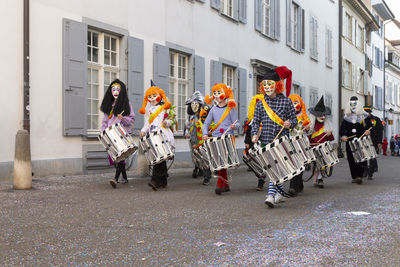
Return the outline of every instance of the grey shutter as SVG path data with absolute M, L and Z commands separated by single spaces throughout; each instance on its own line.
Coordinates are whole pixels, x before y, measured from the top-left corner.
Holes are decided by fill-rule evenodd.
M 274 30 L 275 36 L 273 37 L 277 40 L 280 40 L 280 0 L 273 0 L 274 4 Z
M 130 101 L 134 109 L 135 115 L 135 120 L 134 129 L 141 129 L 144 124 L 144 116 L 138 116 L 138 110 L 141 106 L 143 102 L 144 92 L 144 42 L 143 40 L 128 36 L 128 92 Z
M 207 1 L 205 0 L 196 0 L 203 3 L 204 3 Z
M 87 113 L 88 92 L 87 79 L 87 24 L 67 19 L 63 19 L 63 132 L 65 136 L 73 136 L 86 135 L 87 131 Z
M 368 95 L 368 88 L 369 84 L 368 83 L 368 70 L 365 70 L 364 73 L 364 86 L 363 91 L 364 95 Z
M 211 7 L 219 11 L 220 11 L 221 7 L 221 0 L 210 0 L 210 3 Z
M 351 22 L 352 24 L 352 31 L 351 36 L 352 34 L 351 38 L 352 37 L 351 39 L 353 44 L 355 45 L 356 43 L 356 21 L 353 17 Z
M 286 37 L 287 45 L 290 46 L 292 45 L 291 34 L 291 12 L 292 0 L 286 0 Z
M 314 55 L 314 41 L 313 43 L 314 34 L 313 29 L 314 31 L 314 20 L 311 14 L 310 17 L 310 31 L 309 36 L 310 36 L 309 40 L 310 48 L 310 55 L 313 59 Z
M 239 121 L 241 125 L 245 121 L 247 114 L 246 109 L 247 111 L 247 105 L 246 107 L 247 101 L 247 70 L 243 68 L 238 68 L 238 80 L 239 94 L 238 105 L 239 117 Z
M 298 31 L 299 40 L 300 40 L 298 44 L 299 46 L 299 51 L 304 52 L 305 48 L 305 13 L 304 9 L 303 9 L 299 7 L 299 10 L 300 26 L 298 30 L 299 32 Z
M 262 0 L 255 0 L 255 8 L 254 12 L 255 16 L 255 28 L 256 30 L 261 32 L 262 30 L 263 11 L 262 6 Z
M 247 0 L 239 0 L 239 21 L 243 23 L 247 23 Z
M 237 21 L 239 20 L 239 0 L 233 0 L 233 19 Z
M 165 92 L 168 98 L 169 96 L 169 48 L 158 44 L 154 44 L 153 65 L 153 80 L 156 86 L 162 88 Z
M 218 61 L 211 60 L 211 70 L 210 81 L 210 85 L 211 89 L 216 83 L 221 83 L 222 81 L 222 63 Z
M 195 55 L 194 60 L 194 87 L 195 85 L 194 91 L 200 91 L 204 97 L 205 93 L 205 58 L 197 55 Z
M 273 0 L 270 0 L 270 31 L 269 35 L 271 38 L 275 38 L 275 2 L 277 1 Z M 264 16 L 263 19 L 265 19 Z

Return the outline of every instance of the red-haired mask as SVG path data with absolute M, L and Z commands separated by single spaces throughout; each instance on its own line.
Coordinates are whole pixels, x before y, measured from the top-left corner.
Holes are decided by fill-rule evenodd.
M 215 99 L 217 103 L 219 103 L 225 99 L 226 97 L 225 93 L 222 89 L 220 90 L 214 90 L 213 93 L 213 99 Z
M 152 105 L 156 105 L 161 101 L 161 97 L 160 94 L 152 94 L 147 97 L 148 101 L 148 102 L 152 103 L 150 104 Z
M 301 105 L 298 101 L 294 101 L 293 104 L 295 111 L 297 114 L 301 112 Z
M 263 88 L 265 93 L 269 96 L 275 95 L 274 94 L 276 90 L 276 82 L 272 80 L 263 80 L 261 83 L 261 84 Z

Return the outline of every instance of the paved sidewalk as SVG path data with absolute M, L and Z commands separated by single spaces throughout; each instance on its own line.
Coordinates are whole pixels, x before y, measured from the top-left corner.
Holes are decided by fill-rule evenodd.
M 34 189 L 27 191 L 13 191 L 10 181 L 1 181 L 0 186 L 1 217 L 0 256 L 2 266 L 33 265 L 99 265 L 104 266 L 127 265 L 131 266 L 180 265 L 196 265 L 329 266 L 400 266 L 400 179 L 399 174 L 400 158 L 386 157 L 379 160 L 380 170 L 375 179 L 362 185 L 350 184 L 348 164 L 344 159 L 334 170 L 334 175 L 326 180 L 324 189 L 313 188 L 310 182 L 306 183 L 305 191 L 296 198 L 289 199 L 270 210 L 264 203 L 266 191 L 258 192 L 254 189 L 257 184 L 255 176 L 242 167 L 234 171 L 231 192 L 218 196 L 214 193 L 215 179 L 210 186 L 201 186 L 202 179 L 191 179 L 191 169 L 172 169 L 168 188 L 154 193 L 147 185 L 149 178 L 135 177 L 133 172 L 129 173 L 129 184 L 112 189 L 108 183 L 111 174 L 39 178 L 34 180 Z M 360 211 L 370 213 L 366 215 L 347 214 L 353 211 Z

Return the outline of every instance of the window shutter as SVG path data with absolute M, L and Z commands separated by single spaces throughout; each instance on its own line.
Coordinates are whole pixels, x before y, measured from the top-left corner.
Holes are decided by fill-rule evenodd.
M 273 0 L 270 0 L 270 30 L 269 37 L 274 38 L 275 38 L 275 2 L 277 1 Z M 263 20 L 265 19 L 263 15 Z
M 291 14 L 292 0 L 286 0 L 286 42 L 288 46 L 290 46 L 292 45 L 291 34 Z
M 221 7 L 221 0 L 210 0 L 210 3 L 211 7 L 219 11 L 220 11 Z
M 300 46 L 300 51 L 303 52 L 305 51 L 305 13 L 304 9 L 300 8 L 299 7 L 300 12 L 299 13 L 300 17 L 299 15 L 301 25 L 300 26 L 298 36 L 300 37 L 299 48 Z
M 216 83 L 221 83 L 222 81 L 222 63 L 218 61 L 211 60 L 211 70 L 210 81 L 210 85 L 211 89 Z
M 87 79 L 87 24 L 67 19 L 63 19 L 63 132 L 64 136 L 75 136 L 86 135 L 87 129 L 87 113 L 88 92 Z
M 381 59 L 381 69 L 383 69 L 384 65 L 384 56 L 382 51 L 380 51 Z
M 263 11 L 262 8 L 262 0 L 255 0 L 255 8 L 254 12 L 255 16 L 255 30 L 261 32 L 262 30 Z
M 351 64 L 351 88 L 354 90 L 356 87 L 356 72 L 355 74 L 356 70 L 355 65 Z
M 316 54 L 314 54 L 317 59 L 319 55 L 318 52 L 318 21 L 315 17 L 314 19 L 314 53 Z
M 368 95 L 368 89 L 369 85 L 368 82 L 368 72 L 366 69 L 364 72 L 364 86 L 363 91 L 364 95 Z
M 239 111 L 239 121 L 241 125 L 245 121 L 247 114 L 246 109 L 247 111 L 247 105 L 246 107 L 247 101 L 247 70 L 243 68 L 238 68 L 238 76 L 239 82 L 238 80 L 239 90 L 239 99 L 237 100 Z
M 310 32 L 309 36 L 310 36 L 309 40 L 310 46 L 310 56 L 313 57 L 314 55 L 314 47 L 313 43 L 314 44 L 313 40 L 314 36 L 313 29 L 314 31 L 314 20 L 312 16 L 310 14 Z
M 274 2 L 274 21 L 275 24 L 274 27 L 275 38 L 276 40 L 280 40 L 280 0 L 274 0 L 271 2 Z
M 135 118 L 134 129 L 141 129 L 144 124 L 144 116 L 138 116 L 138 110 L 141 106 L 143 102 L 144 92 L 144 41 L 130 36 L 128 38 L 128 92 L 130 101 L 134 109 L 135 114 Z
M 204 3 L 207 1 L 205 0 L 196 0 L 203 3 Z
M 345 86 L 346 73 L 345 68 L 345 60 L 342 56 L 341 61 L 342 59 L 342 84 L 341 82 L 342 86 Z
M 375 47 L 373 43 L 372 45 L 372 54 L 371 55 L 373 61 L 374 59 L 375 51 Z
M 348 27 L 346 23 L 346 12 L 344 7 L 342 7 L 342 36 L 347 36 Z
M 356 43 L 356 22 L 354 18 L 352 18 L 352 28 L 351 39 L 353 44 L 355 45 Z
M 239 21 L 243 23 L 247 23 L 247 0 L 239 0 Z
M 195 55 L 194 60 L 194 86 L 195 86 L 194 90 L 196 91 L 200 91 L 204 97 L 205 93 L 205 58 L 197 55 Z
M 153 51 L 153 80 L 156 86 L 162 88 L 165 92 L 168 98 L 169 96 L 169 48 L 158 44 L 154 44 Z
M 232 0 L 233 10 L 233 19 L 237 21 L 239 20 L 239 0 Z

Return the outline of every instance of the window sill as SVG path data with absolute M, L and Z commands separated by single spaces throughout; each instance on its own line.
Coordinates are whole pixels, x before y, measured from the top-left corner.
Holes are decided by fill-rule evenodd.
M 326 63 L 326 67 L 332 69 L 333 69 L 333 68 L 332 64 L 330 64 Z
M 347 87 L 343 85 L 342 84 L 342 88 L 347 89 L 345 90 L 353 91 L 353 89 L 349 87 Z
M 234 18 L 235 17 L 232 17 L 224 13 L 220 12 L 220 15 L 225 18 L 235 23 L 236 24 L 240 23 L 239 22 L 239 20 Z
M 291 47 L 293 46 L 286 45 L 289 47 L 290 47 L 291 50 L 299 54 L 303 54 L 304 52 L 305 51 L 300 51 L 295 48 Z
M 310 59 L 316 62 L 317 64 L 318 62 L 318 57 L 316 57 L 310 56 Z
M 279 39 L 274 38 L 268 35 L 263 33 L 263 32 L 256 30 L 262 37 L 272 41 L 279 41 Z

